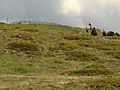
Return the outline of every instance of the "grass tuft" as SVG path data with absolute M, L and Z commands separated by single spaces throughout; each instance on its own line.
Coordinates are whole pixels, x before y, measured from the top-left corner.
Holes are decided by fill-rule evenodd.
M 110 77 L 106 78 L 98 79 L 94 80 L 90 80 L 88 81 L 89 87 L 95 90 L 119 90 L 120 88 L 120 78 L 114 77 L 116 78 Z
M 39 51 L 39 45 L 38 44 L 26 41 L 12 41 L 7 43 L 7 48 L 12 50 L 23 51 Z
M 91 36 L 89 35 L 82 35 L 76 34 L 72 34 L 70 35 L 64 36 L 64 39 L 71 40 L 89 40 Z
M 28 32 L 20 32 L 16 35 L 14 35 L 14 37 L 21 38 L 25 40 L 33 40 L 36 36 L 40 36 L 39 35 L 34 33 Z
M 97 56 L 91 52 L 86 51 L 82 50 L 72 50 L 74 51 L 70 51 L 66 52 L 66 56 L 69 57 L 66 59 L 70 60 L 74 60 L 87 61 L 98 61 L 99 60 L 98 56 Z
M 73 70 L 67 71 L 61 74 L 66 75 L 71 75 L 84 76 L 88 76 L 101 75 L 113 75 L 115 72 L 113 70 L 102 68 L 85 68 L 87 69 L 83 69 Z

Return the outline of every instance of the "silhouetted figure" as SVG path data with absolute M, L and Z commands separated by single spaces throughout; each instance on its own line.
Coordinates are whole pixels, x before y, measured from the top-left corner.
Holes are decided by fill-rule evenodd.
M 92 29 L 92 23 L 89 23 L 90 29 Z

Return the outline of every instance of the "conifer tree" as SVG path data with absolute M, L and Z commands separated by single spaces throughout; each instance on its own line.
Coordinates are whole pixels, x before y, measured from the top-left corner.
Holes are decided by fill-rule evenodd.
M 91 32 L 91 35 L 96 36 L 98 35 L 96 31 L 95 27 L 94 27 Z
M 107 34 L 103 29 L 103 36 L 107 36 Z

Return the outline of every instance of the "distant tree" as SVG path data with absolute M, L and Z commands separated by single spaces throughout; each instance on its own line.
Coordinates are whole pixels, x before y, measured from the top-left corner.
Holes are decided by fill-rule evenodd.
M 91 32 L 91 35 L 96 36 L 98 35 L 96 31 L 95 27 L 94 27 Z
M 116 36 L 120 36 L 120 34 L 116 32 L 115 35 Z
M 107 36 L 107 34 L 103 29 L 103 36 Z
M 107 32 L 107 36 L 114 36 L 116 34 L 112 31 L 108 31 L 110 32 Z
M 89 32 L 87 28 L 86 30 L 87 34 Z

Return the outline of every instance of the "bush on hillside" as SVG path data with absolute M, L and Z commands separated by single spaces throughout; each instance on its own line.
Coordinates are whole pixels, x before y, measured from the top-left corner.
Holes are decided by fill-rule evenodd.
M 23 51 L 38 51 L 39 49 L 39 45 L 38 44 L 26 41 L 12 41 L 7 43 L 7 48 L 12 50 Z
M 71 70 L 63 72 L 62 74 L 65 75 L 72 75 L 75 76 L 73 75 L 82 76 L 88 76 L 101 75 L 113 75 L 115 72 L 114 71 L 110 69 L 100 68 L 88 68 L 84 69 L 72 70 Z
M 107 36 L 114 36 L 116 34 L 112 31 L 108 31 L 110 32 L 107 32 Z
M 120 34 L 116 32 L 115 35 L 116 36 L 120 36 Z
M 107 36 L 107 34 L 104 30 L 103 32 L 103 36 Z
M 91 35 L 96 36 L 98 35 L 96 30 L 95 27 L 94 27 L 91 32 Z
M 86 84 L 90 85 L 88 86 L 91 87 L 92 90 L 119 90 L 120 88 L 120 78 L 118 77 L 106 77 L 108 78 L 103 78 L 97 79 L 93 80 L 95 79 L 91 80 L 88 80 Z M 89 87 L 89 89 L 90 89 L 90 88 Z
M 80 40 L 78 43 L 77 41 L 78 45 L 85 47 L 89 47 L 93 48 L 97 46 L 97 43 L 95 41 L 91 40 Z
M 66 52 L 67 60 L 74 60 L 87 61 L 98 61 L 99 59 L 96 55 L 91 52 L 80 50 L 72 50 L 74 51 L 70 51 Z
M 59 48 L 62 50 L 72 50 L 80 48 L 80 46 L 75 43 L 63 42 L 59 44 Z
M 115 58 L 120 59 L 120 51 L 109 51 L 105 52 L 107 55 L 110 55 L 114 57 Z
M 70 35 L 64 36 L 64 39 L 71 40 L 81 40 L 79 39 L 84 40 L 89 40 L 90 39 L 90 35 L 82 35 L 76 34 L 72 34 Z
M 40 35 L 34 33 L 28 32 L 19 32 L 19 33 L 13 36 L 14 37 L 21 38 L 27 40 L 32 40 L 36 37 Z
M 101 64 L 95 63 L 97 64 L 93 64 L 86 67 L 84 68 L 104 68 L 106 67 Z
M 38 32 L 38 29 L 33 29 L 27 28 L 29 29 L 25 28 L 27 29 L 19 29 L 22 31 L 33 32 Z

